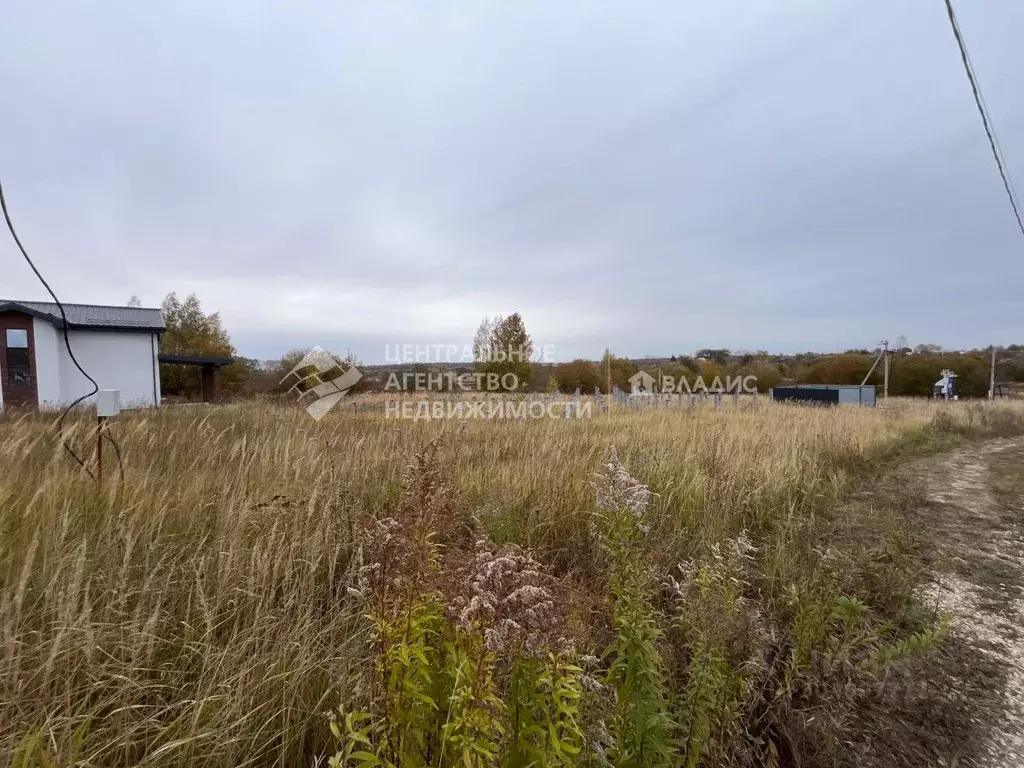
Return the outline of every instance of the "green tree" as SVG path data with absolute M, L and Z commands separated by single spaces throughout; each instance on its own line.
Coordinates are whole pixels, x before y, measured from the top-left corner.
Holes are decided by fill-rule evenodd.
M 479 326 L 475 334 L 473 344 L 473 358 L 478 370 L 481 370 L 481 366 L 490 361 L 492 341 L 495 323 L 502 321 L 499 315 L 493 322 L 489 317 L 484 317 Z
M 570 362 L 557 364 L 553 372 L 560 386 L 561 391 L 570 393 L 579 388 L 582 394 L 593 394 L 596 388 L 601 388 L 603 384 L 603 377 L 596 364 L 592 361 L 581 359 L 577 359 Z
M 894 356 L 890 374 L 890 395 L 931 396 L 935 382 L 940 378 L 942 369 L 952 369 L 957 375 L 954 387 L 956 393 L 963 397 L 985 397 L 988 392 L 990 352 L 964 353 L 916 354 L 903 356 Z
M 625 391 L 631 391 L 631 386 L 628 380 L 639 370 L 629 359 L 616 357 L 607 349 L 599 364 L 600 387 L 603 393 L 608 391 L 607 379 L 610 372 L 611 385 Z
M 692 387 L 698 375 L 694 370 L 685 366 L 678 364 L 658 368 L 662 377 L 667 376 L 672 377 L 676 386 L 682 386 L 684 380 Z M 650 372 L 658 378 L 656 373 Z
M 871 368 L 874 357 L 870 354 L 848 353 L 839 355 L 832 355 L 824 357 L 810 365 L 802 379 L 805 383 L 822 384 L 860 384 Z M 882 363 L 879 363 L 868 382 L 870 384 L 881 384 Z
M 520 313 L 516 312 L 507 317 L 498 316 L 493 321 L 485 317 L 474 336 L 474 355 L 477 372 L 498 375 L 501 389 L 506 390 L 512 389 L 509 374 L 514 376 L 516 384 L 515 389 L 524 389 L 530 382 L 532 369 L 533 345 Z
M 710 389 L 725 386 L 728 374 L 723 364 L 706 360 L 698 365 L 699 375 L 706 388 Z
M 733 375 L 746 376 L 752 376 L 756 377 L 756 384 L 758 391 L 763 393 L 776 386 L 781 382 L 783 378 L 777 366 L 771 364 L 766 362 L 756 362 L 750 366 L 733 371 Z
M 160 339 L 159 349 L 161 353 L 203 355 L 221 357 L 234 357 L 235 350 L 217 312 L 206 314 L 195 294 L 191 294 L 182 302 L 173 291 L 163 301 L 161 307 L 166 328 Z M 161 365 L 161 388 L 164 393 L 196 397 L 201 391 L 201 371 L 197 366 Z M 243 389 L 248 378 L 247 365 L 237 361 L 221 369 L 221 386 L 225 391 L 237 393 Z
M 712 361 L 719 365 L 723 366 L 727 363 L 730 356 L 730 350 L 723 348 L 706 348 L 696 351 L 696 357 Z

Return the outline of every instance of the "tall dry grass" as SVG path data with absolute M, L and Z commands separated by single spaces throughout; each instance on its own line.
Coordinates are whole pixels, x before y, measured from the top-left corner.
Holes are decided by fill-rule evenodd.
M 124 453 L 123 483 L 109 463 L 100 489 L 60 451 L 48 416 L 0 414 L 0 764 L 32 739 L 59 764 L 124 765 L 305 765 L 333 748 L 325 713 L 337 700 L 333 684 L 364 659 L 359 610 L 346 593 L 353 542 L 366 520 L 387 515 L 399 501 L 402 472 L 414 450 L 446 431 L 442 455 L 457 481 L 460 507 L 496 542 L 520 542 L 577 588 L 582 612 L 600 599 L 589 580 L 596 547 L 587 531 L 595 500 L 590 482 L 609 446 L 616 445 L 624 465 L 656 493 L 652 508 L 656 561 L 667 566 L 745 530 L 767 544 L 771 575 L 781 583 L 800 576 L 808 519 L 843 495 L 861 472 L 909 442 L 922 442 L 940 407 L 943 433 L 977 429 L 1018 429 L 1022 414 L 1012 406 L 957 407 L 905 402 L 884 410 L 776 406 L 668 411 L 569 421 L 485 422 L 393 421 L 368 413 L 334 413 L 318 423 L 294 406 L 177 407 L 122 415 L 112 426 Z M 83 420 L 75 437 L 81 450 L 90 444 L 89 423 Z

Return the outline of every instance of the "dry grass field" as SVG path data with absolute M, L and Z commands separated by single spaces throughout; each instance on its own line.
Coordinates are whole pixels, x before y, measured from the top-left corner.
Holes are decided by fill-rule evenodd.
M 830 513 L 848 493 L 902 454 L 977 435 L 1024 432 L 1024 408 L 1013 406 L 907 402 L 883 409 L 821 408 L 760 404 L 717 411 L 706 408 L 562 421 L 410 421 L 342 410 L 316 422 L 295 405 L 186 406 L 126 414 L 111 425 L 123 452 L 123 479 L 109 462 L 101 489 L 59 449 L 49 416 L 0 414 L 0 765 L 308 765 L 338 754 L 334 764 L 750 765 L 838 759 L 845 712 L 901 663 L 912 663 L 942 637 L 942 621 L 914 601 L 913 533 L 901 519 L 842 519 Z M 558 632 L 536 654 L 491 643 L 496 625 L 434 616 L 435 629 L 413 638 L 418 607 L 457 603 L 481 552 L 527 560 Z M 526 669 L 557 661 L 571 692 L 547 715 L 535 715 L 545 734 L 523 727 L 515 683 Z M 451 641 L 434 656 L 424 653 L 422 678 L 439 687 L 422 707 L 412 703 L 417 655 L 406 650 L 441 633 Z M 382 520 L 398 529 L 382 580 L 360 581 Z M 482 697 L 467 704 L 459 682 L 470 673 L 480 676 L 469 695 Z M 475 658 L 462 625 L 488 639 Z M 84 416 L 73 439 L 82 451 L 91 443 Z M 536 697 L 555 686 L 544 671 Z

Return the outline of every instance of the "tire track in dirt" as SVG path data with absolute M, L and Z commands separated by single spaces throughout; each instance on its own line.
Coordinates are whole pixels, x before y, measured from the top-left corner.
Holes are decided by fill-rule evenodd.
M 994 491 L 994 477 L 1008 462 L 1024 463 L 1024 439 L 1003 439 L 965 447 L 923 468 L 929 506 L 922 516 L 938 556 L 934 583 L 925 590 L 926 598 L 941 611 L 953 615 L 953 638 L 1000 670 L 1006 682 L 1000 697 L 995 691 L 990 702 L 973 707 L 968 716 L 976 722 L 982 721 L 988 735 L 982 744 L 972 745 L 970 763 L 983 768 L 1017 768 L 1024 765 L 1024 516 L 1019 495 L 1002 496 Z

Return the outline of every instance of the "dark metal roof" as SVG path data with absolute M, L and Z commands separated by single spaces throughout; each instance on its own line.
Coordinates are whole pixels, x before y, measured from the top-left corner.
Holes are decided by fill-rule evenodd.
M 808 390 L 812 389 L 825 390 L 836 390 L 867 389 L 875 389 L 876 385 L 837 384 L 789 384 L 787 385 L 780 385 L 775 388 L 780 389 L 803 389 Z
M 63 303 L 69 327 L 76 330 L 84 329 L 162 332 L 165 328 L 161 310 L 156 308 L 91 305 Z M 19 311 L 50 322 L 59 329 L 63 328 L 63 321 L 57 304 L 48 302 L 20 301 L 0 299 L 0 312 L 9 311 Z
M 224 366 L 229 365 L 233 362 L 233 358 L 229 357 L 223 357 L 185 354 L 159 353 L 158 357 L 159 363 L 194 365 L 203 365 Z

